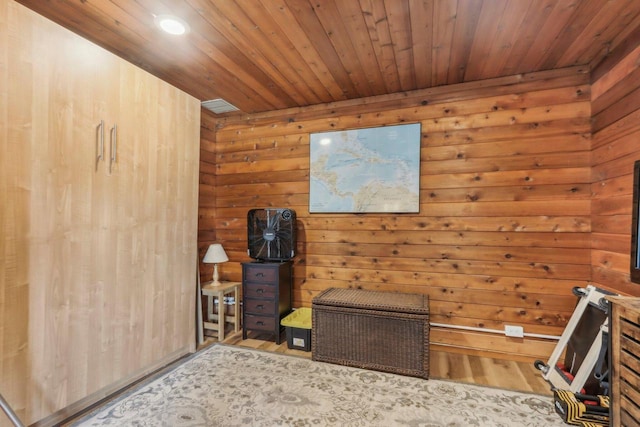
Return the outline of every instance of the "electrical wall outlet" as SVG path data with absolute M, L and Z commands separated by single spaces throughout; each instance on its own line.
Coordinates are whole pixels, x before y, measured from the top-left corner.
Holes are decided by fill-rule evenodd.
M 505 335 L 509 337 L 516 337 L 520 338 L 524 337 L 524 330 L 522 326 L 505 325 Z

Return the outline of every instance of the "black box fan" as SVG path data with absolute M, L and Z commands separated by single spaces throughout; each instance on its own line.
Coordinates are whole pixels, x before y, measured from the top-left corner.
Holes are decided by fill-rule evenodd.
M 253 209 L 249 210 L 247 218 L 248 228 L 248 254 L 251 258 L 262 261 L 285 261 L 295 257 L 296 237 L 296 218 L 295 211 L 290 209 L 272 208 L 265 209 Z

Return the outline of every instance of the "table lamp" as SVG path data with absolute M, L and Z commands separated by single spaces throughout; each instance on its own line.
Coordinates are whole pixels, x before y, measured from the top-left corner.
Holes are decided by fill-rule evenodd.
M 210 245 L 204 257 L 203 262 L 206 263 L 214 263 L 213 278 L 213 285 L 215 286 L 220 284 L 219 280 L 218 271 L 218 264 L 220 263 L 229 261 L 229 259 L 223 248 L 221 244 L 215 243 Z

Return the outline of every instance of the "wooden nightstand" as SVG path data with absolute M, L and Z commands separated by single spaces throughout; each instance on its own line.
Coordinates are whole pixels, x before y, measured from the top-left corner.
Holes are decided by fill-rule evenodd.
M 239 332 L 240 316 L 240 307 L 239 292 L 242 282 L 221 282 L 215 287 L 211 281 L 202 285 L 201 289 L 202 295 L 207 296 L 207 314 L 203 322 L 204 329 L 217 331 L 218 335 L 218 341 L 223 341 L 225 334 L 225 322 L 233 323 L 235 332 Z M 234 299 L 234 315 L 233 320 L 229 319 L 225 319 L 225 308 L 224 299 L 225 295 L 233 295 Z M 214 299 L 218 299 L 218 314 L 213 314 Z
M 248 330 L 273 333 L 276 344 L 280 344 L 284 329 L 280 323 L 282 318 L 291 313 L 292 261 L 275 263 L 261 262 L 243 263 L 243 339 L 247 339 Z

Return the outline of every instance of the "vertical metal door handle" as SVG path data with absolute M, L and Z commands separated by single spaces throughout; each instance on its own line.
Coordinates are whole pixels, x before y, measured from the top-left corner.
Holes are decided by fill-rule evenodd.
M 98 142 L 97 140 L 98 145 L 97 150 L 96 165 L 96 169 L 99 161 L 104 160 L 104 120 L 101 120 L 100 123 L 97 128 L 98 132 Z
M 109 167 L 109 171 L 111 172 L 113 163 L 117 163 L 117 125 L 114 125 L 111 130 L 111 154 Z

